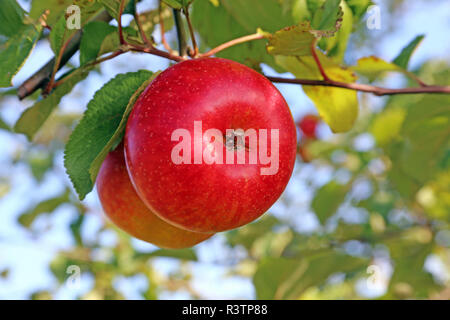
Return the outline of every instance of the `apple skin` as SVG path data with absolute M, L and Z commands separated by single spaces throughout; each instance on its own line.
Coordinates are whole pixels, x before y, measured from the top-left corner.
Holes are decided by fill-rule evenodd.
M 171 225 L 160 219 L 150 209 L 149 210 L 138 196 L 129 178 L 124 156 L 123 143 L 120 146 L 108 154 L 100 169 L 97 179 L 97 188 L 100 200 L 106 214 L 115 225 L 138 239 L 149 242 L 159 247 L 171 249 L 177 249 L 191 247 L 200 242 L 212 236 L 212 234 L 196 233 L 181 229 Z
M 128 119 L 125 138 L 125 151 L 128 170 L 132 181 L 140 197 L 158 216 L 172 224 L 184 229 L 199 232 L 218 232 L 232 229 L 246 224 L 256 219 L 269 209 L 285 189 L 292 173 L 296 155 L 296 131 L 295 124 L 287 104 L 281 94 L 270 81 L 255 71 L 241 64 L 221 58 L 203 58 L 181 62 L 167 69 L 155 78 L 139 97 Z M 279 169 L 275 175 L 260 175 L 260 168 L 267 167 L 259 164 L 220 164 L 193 164 L 194 152 L 191 152 L 191 164 L 174 164 L 171 158 L 171 151 L 180 141 L 171 141 L 171 135 L 174 130 L 182 128 L 187 129 L 194 138 L 194 121 L 202 121 L 203 132 L 208 129 L 215 128 L 225 133 L 227 129 L 279 129 Z M 194 151 L 194 140 L 190 149 Z M 207 146 L 203 140 L 203 149 Z M 223 144 L 223 155 L 226 148 Z M 271 140 L 268 133 L 269 145 Z

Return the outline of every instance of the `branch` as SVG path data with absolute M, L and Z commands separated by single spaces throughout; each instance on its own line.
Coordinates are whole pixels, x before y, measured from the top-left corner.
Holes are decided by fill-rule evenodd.
M 187 46 L 186 35 L 184 27 L 181 16 L 181 11 L 176 9 L 173 9 L 174 18 L 177 32 L 178 44 L 180 56 L 184 57 L 187 56 L 187 51 L 188 53 Z
M 55 63 L 56 58 L 52 58 L 41 68 L 29 78 L 22 83 L 19 87 L 17 91 L 18 96 L 20 100 L 21 100 L 34 93 L 37 89 L 43 88 L 47 85 L 50 78 L 54 69 Z M 78 51 L 81 39 L 82 31 L 77 31 L 68 44 L 62 55 L 58 68 L 59 69 L 68 62 L 73 55 Z M 103 21 L 108 22 L 113 18 L 105 11 L 103 11 L 93 20 L 98 21 Z
M 262 39 L 264 38 L 264 36 L 260 34 L 256 33 L 256 34 L 249 35 L 238 38 L 222 44 L 215 48 L 205 53 L 198 55 L 201 57 L 209 57 L 216 54 L 221 51 L 233 46 L 236 45 L 250 41 Z
M 266 76 L 267 79 L 273 82 L 279 83 L 294 84 L 316 86 L 321 86 L 342 88 L 356 91 L 372 93 L 378 96 L 392 95 L 401 94 L 420 94 L 427 93 L 450 94 L 450 86 L 430 86 L 409 88 L 397 89 L 392 89 L 369 85 L 365 84 L 351 83 L 347 83 L 331 80 L 316 80 L 296 79 L 292 79 Z

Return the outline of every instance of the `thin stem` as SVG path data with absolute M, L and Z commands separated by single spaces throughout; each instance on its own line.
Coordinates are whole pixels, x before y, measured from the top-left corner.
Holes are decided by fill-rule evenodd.
M 187 21 L 191 39 L 193 47 L 193 51 L 190 55 L 192 56 L 190 57 L 195 57 L 198 55 L 199 51 L 195 36 L 194 30 L 190 19 L 189 12 L 189 8 L 185 8 L 183 11 L 185 15 Z
M 347 83 L 331 80 L 316 80 L 296 79 L 292 79 L 266 76 L 266 78 L 273 82 L 279 83 L 294 84 L 314 86 L 321 86 L 342 88 L 356 91 L 372 93 L 378 96 L 392 95 L 403 94 L 420 94 L 427 93 L 450 94 L 450 86 L 430 86 L 410 88 L 398 89 L 392 89 L 374 86 L 365 84 L 351 83 Z
M 317 54 L 316 49 L 317 39 L 311 43 L 311 52 L 314 59 L 324 80 L 325 81 L 330 81 L 330 79 L 327 75 L 323 67 Z
M 50 77 L 50 80 L 45 88 L 43 92 L 44 95 L 50 93 L 54 86 L 55 77 L 60 65 L 63 55 L 66 50 L 66 49 L 74 35 L 72 35 L 63 45 L 60 49 L 54 65 L 53 70 Z
M 149 39 L 148 38 L 144 31 L 141 23 L 140 22 L 139 16 L 137 13 L 136 9 L 135 8 L 134 17 L 134 18 L 142 39 L 146 45 L 151 46 L 153 45 Z M 123 38 L 123 33 L 122 36 Z
M 164 47 L 169 53 L 173 53 L 173 49 L 170 46 L 166 39 L 165 34 L 165 30 L 164 19 L 162 13 L 162 1 L 160 0 L 159 3 L 159 19 L 161 35 L 161 41 Z
M 160 50 L 154 47 L 147 47 L 136 45 L 131 45 L 129 48 L 130 51 L 139 52 L 149 53 L 153 55 L 159 56 L 170 60 L 178 62 L 184 61 L 188 58 L 177 55 L 175 55 L 165 51 Z
M 256 34 L 249 35 L 238 38 L 227 42 L 205 53 L 198 55 L 201 57 L 209 57 L 216 54 L 221 51 L 233 46 L 236 45 L 250 41 L 262 39 L 264 38 L 264 36 L 260 34 L 256 33 Z
M 174 18 L 177 32 L 178 44 L 180 56 L 187 56 L 187 44 L 185 31 L 181 16 L 181 14 L 180 10 L 173 9 Z
M 118 23 L 118 28 L 120 44 L 124 45 L 126 42 L 124 38 L 122 24 L 122 15 L 124 10 L 125 0 L 121 0 L 120 3 L 119 11 L 117 19 Z M 138 21 L 135 22 L 138 23 Z
M 130 50 L 127 50 L 120 49 L 102 58 L 97 59 L 85 65 L 85 67 L 88 67 L 93 66 L 114 58 Z M 67 76 L 61 79 L 60 79 L 54 83 L 53 88 L 55 88 L 62 84 L 70 78 L 74 73 L 72 73 Z

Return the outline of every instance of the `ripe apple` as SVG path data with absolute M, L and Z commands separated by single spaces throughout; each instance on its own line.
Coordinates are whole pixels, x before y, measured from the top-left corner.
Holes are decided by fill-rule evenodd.
M 203 58 L 181 62 L 167 69 L 154 79 L 138 99 L 128 119 L 125 138 L 125 151 L 128 170 L 137 192 L 146 205 L 161 218 L 181 228 L 198 232 L 219 232 L 239 227 L 256 219 L 271 207 L 286 187 L 292 173 L 296 155 L 296 128 L 287 103 L 272 83 L 259 73 L 241 64 L 221 58 Z M 258 139 L 256 146 L 250 138 L 252 131 Z M 176 157 L 180 143 L 185 145 Z M 245 156 L 245 163 L 239 162 L 239 156 Z M 254 155 L 259 156 L 255 163 L 250 160 Z M 211 163 L 211 157 L 217 160 Z
M 133 236 L 137 238 L 151 243 L 160 247 L 174 249 L 190 247 L 212 236 L 212 234 L 200 233 L 196 233 L 181 229 L 171 225 L 160 219 L 149 209 L 145 205 L 136 193 L 129 178 L 125 163 L 123 145 L 123 143 L 113 151 L 108 154 L 100 169 L 97 179 L 97 186 L 99 197 L 106 215 L 120 228 Z
M 308 138 L 316 139 L 317 138 L 316 133 L 317 126 L 320 120 L 321 119 L 317 116 L 312 114 L 307 114 L 309 115 L 304 116 L 298 123 L 300 129 L 304 135 Z

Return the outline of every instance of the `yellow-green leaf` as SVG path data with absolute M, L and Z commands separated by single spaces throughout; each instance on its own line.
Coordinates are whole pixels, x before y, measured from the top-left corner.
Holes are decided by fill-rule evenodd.
M 311 28 L 309 22 L 305 22 L 294 26 L 288 27 L 279 31 L 275 32 L 272 36 L 269 37 L 269 41 L 267 46 L 267 50 L 269 54 L 275 55 L 279 55 L 306 56 L 311 55 L 311 47 L 312 43 L 315 39 L 314 35 L 310 32 Z
M 358 114 L 358 101 L 356 91 L 346 89 L 320 86 L 303 86 L 304 91 L 315 104 L 319 114 L 330 127 L 332 131 L 336 133 L 349 131 L 353 126 Z M 276 62 L 281 66 L 296 76 L 297 78 L 315 80 L 321 80 L 323 79 L 317 66 L 312 56 L 298 57 L 276 56 Z M 336 81 L 351 83 L 355 82 L 356 77 L 351 70 L 342 67 L 334 62 L 319 51 L 317 53 L 324 69 L 329 78 Z

